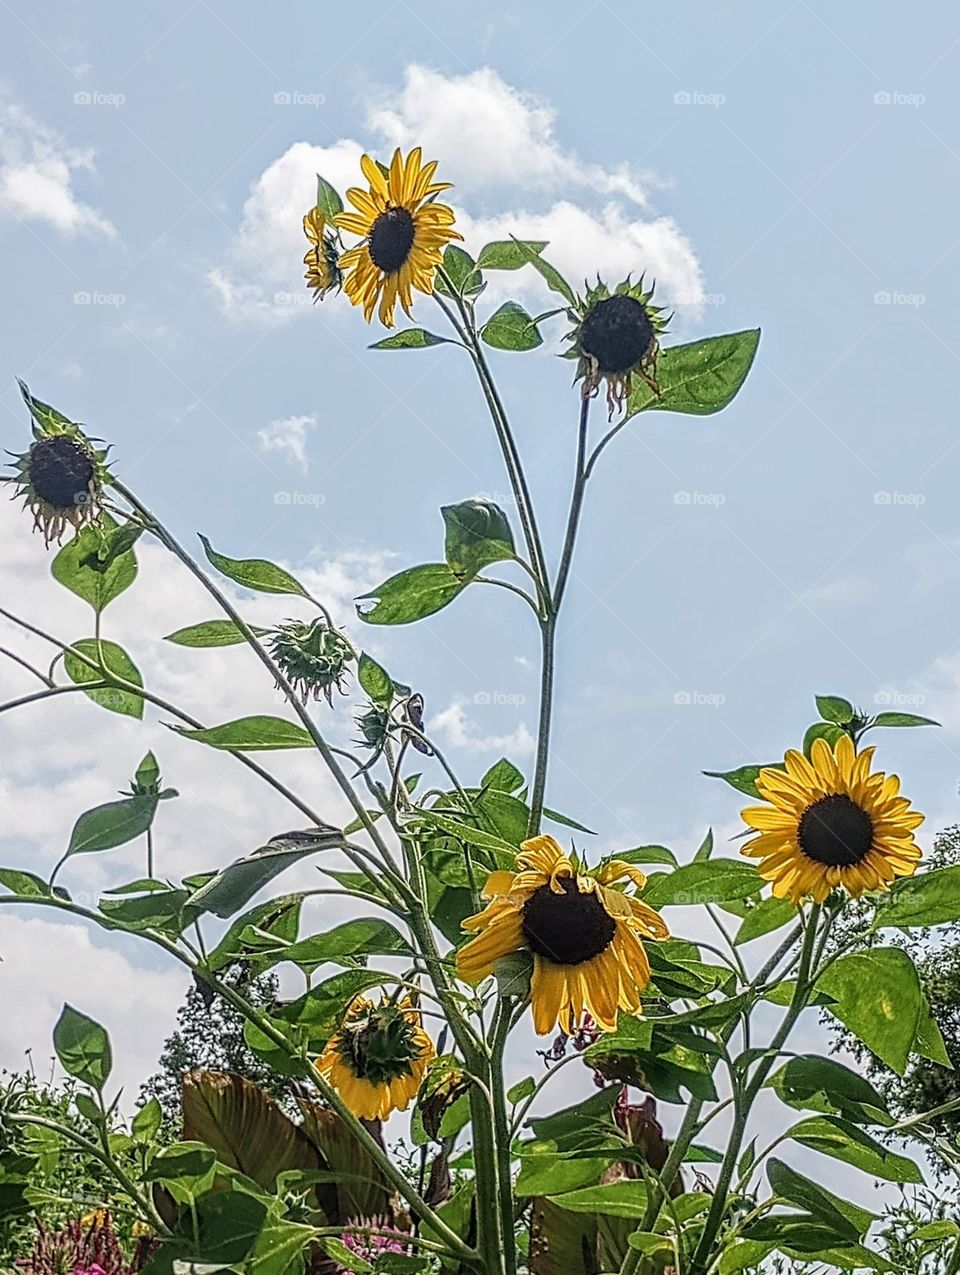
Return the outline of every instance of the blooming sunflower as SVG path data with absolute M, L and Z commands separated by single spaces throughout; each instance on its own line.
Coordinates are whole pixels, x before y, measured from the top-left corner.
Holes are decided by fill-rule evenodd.
M 303 218 L 304 233 L 312 245 L 303 258 L 307 269 L 305 277 L 308 285 L 314 292 L 314 301 L 321 299 L 331 290 L 342 288 L 342 276 L 336 243 L 327 229 L 327 220 L 323 211 L 315 206 Z
M 379 318 L 384 327 L 394 327 L 394 311 L 398 300 L 409 317 L 412 303 L 411 288 L 432 294 L 434 274 L 446 244 L 463 237 L 453 229 L 454 215 L 451 208 L 432 198 L 451 184 L 433 182 L 437 161 L 422 164 L 421 148 L 416 147 L 403 159 L 399 147 L 394 153 L 389 170 L 383 171 L 369 155 L 362 156 L 361 167 L 370 189 L 349 188 L 347 198 L 356 211 L 339 213 L 334 219 L 336 227 L 363 237 L 363 242 L 341 255 L 340 266 L 346 274 L 343 287 L 352 304 L 363 306 L 365 320 L 369 323 L 379 300 Z
M 663 316 L 663 308 L 652 304 L 654 285 L 645 290 L 643 278 L 633 284 L 629 277 L 612 292 L 601 280 L 568 312 L 576 327 L 564 338 L 573 342 L 569 356 L 578 358 L 577 379 L 583 379 L 583 396 L 596 395 L 601 382 L 605 382 L 609 415 L 622 408 L 631 391 L 633 375 L 638 375 L 658 397 L 661 390 L 655 378 L 660 336 L 670 319 Z
M 605 1032 L 615 1030 L 618 1008 L 634 1014 L 640 1010 L 640 994 L 650 980 L 650 967 L 641 939 L 669 937 L 662 918 L 647 905 L 613 886 L 622 880 L 642 889 L 646 877 L 629 863 L 612 858 L 589 872 L 582 871 L 551 836 L 539 836 L 522 844 L 516 860 L 517 872 L 495 871 L 488 877 L 482 895 L 491 901 L 482 913 L 466 919 L 463 928 L 478 932 L 457 954 L 458 973 L 473 984 L 492 973 L 497 960 L 521 948 L 533 952 L 531 999 L 535 1031 L 547 1035 L 558 1025 L 565 1031 L 574 1030 L 588 1013 Z
M 67 422 L 34 427 L 34 441 L 26 453 L 14 455 L 14 475 L 4 480 L 14 484 L 14 499 L 21 497 L 34 516 L 34 529 L 42 531 L 47 548 L 55 541 L 59 544 L 68 525 L 78 532 L 86 525 L 98 523 L 101 517 L 103 488 L 109 477 L 105 451 L 98 450 L 77 425 Z
M 379 1006 L 359 995 L 349 1006 L 338 1031 L 333 1035 L 315 1064 L 319 1072 L 329 1080 L 353 1114 L 362 1119 L 385 1119 L 395 1110 L 404 1111 L 417 1094 L 428 1066 L 436 1055 L 432 1040 L 422 1028 L 420 1014 L 407 999 L 398 1004 L 383 1000 Z
M 772 883 L 773 895 L 798 903 L 806 896 L 821 904 L 833 888 L 841 885 L 854 897 L 873 890 L 886 890 L 893 879 L 913 874 L 921 853 L 912 836 L 925 817 L 911 809 L 909 800 L 899 794 L 899 777 L 870 771 L 874 748 L 867 748 L 857 755 L 851 737 L 843 734 L 832 749 L 823 738 L 814 741 L 809 760 L 799 751 L 789 750 L 785 757 L 785 769 L 763 767 L 755 785 L 768 804 L 744 809 L 741 817 L 760 834 L 744 846 L 741 853 L 759 859 L 758 872 Z

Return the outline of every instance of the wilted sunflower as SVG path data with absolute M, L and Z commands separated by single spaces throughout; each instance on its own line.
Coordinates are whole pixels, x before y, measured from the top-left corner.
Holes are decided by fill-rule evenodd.
M 569 357 L 578 357 L 577 379 L 583 379 L 583 396 L 596 394 L 601 382 L 606 382 L 606 394 L 610 417 L 623 406 L 632 390 L 632 377 L 637 374 L 658 397 L 661 390 L 655 378 L 660 336 L 670 319 L 663 317 L 663 308 L 651 304 L 655 286 L 645 290 L 643 277 L 634 285 L 629 277 L 612 292 L 601 280 L 568 312 L 576 327 L 564 338 L 573 342 Z
M 76 424 L 52 425 L 44 427 L 34 426 L 34 441 L 27 452 L 14 456 L 15 474 L 6 480 L 15 484 L 14 499 L 23 496 L 24 507 L 30 509 L 34 517 L 34 529 L 42 531 L 47 548 L 54 540 L 59 544 L 68 525 L 79 531 L 86 525 L 97 523 L 102 515 L 102 493 L 108 474 L 105 451 L 97 450 Z
M 346 637 L 324 619 L 319 617 L 311 622 L 292 620 L 280 625 L 267 636 L 270 650 L 279 668 L 305 704 L 311 697 L 318 701 L 322 693 L 331 707 L 334 688 L 345 694 L 343 679 L 347 672 L 347 665 L 357 657 L 354 648 Z
M 314 292 L 314 301 L 321 299 L 331 290 L 342 288 L 342 277 L 336 243 L 327 229 L 327 220 L 323 211 L 315 206 L 303 218 L 304 231 L 312 246 L 303 258 L 307 269 L 305 277 L 308 285 Z
M 334 219 L 335 226 L 363 237 L 363 242 L 341 255 L 340 266 L 345 273 L 344 290 L 352 303 L 363 307 L 365 321 L 370 321 L 379 300 L 379 321 L 387 328 L 394 326 L 394 311 L 398 300 L 409 317 L 411 311 L 413 287 L 426 294 L 433 293 L 434 275 L 447 243 L 463 237 L 453 229 L 454 213 L 447 205 L 436 202 L 433 197 L 451 184 L 433 182 L 437 161 L 422 165 L 422 150 L 417 146 L 404 160 L 398 147 L 385 174 L 369 155 L 362 156 L 361 167 L 370 189 L 349 188 L 347 198 L 357 211 L 338 214 Z
M 328 1079 L 354 1115 L 365 1120 L 385 1119 L 395 1110 L 404 1111 L 417 1094 L 428 1066 L 436 1055 L 433 1043 L 422 1027 L 420 1015 L 408 999 L 397 1004 L 384 999 L 379 1006 L 359 995 L 350 1005 L 339 1028 L 316 1061 L 317 1070 Z
M 464 929 L 479 931 L 457 954 L 458 973 L 473 984 L 492 973 L 497 960 L 522 948 L 534 953 L 531 999 L 535 1030 L 543 1036 L 558 1026 L 566 1032 L 574 1030 L 588 1013 L 605 1032 L 615 1030 L 618 1008 L 634 1015 L 640 1008 L 640 994 L 650 980 L 650 966 L 641 940 L 669 937 L 665 923 L 652 908 L 613 885 L 624 880 L 641 889 L 646 877 L 630 864 L 613 858 L 588 872 L 581 871 L 551 836 L 540 836 L 523 843 L 517 857 L 517 872 L 495 871 L 488 877 L 482 896 L 491 900 L 483 912 L 464 921 Z
M 800 751 L 787 751 L 784 770 L 768 767 L 761 770 L 755 784 L 768 805 L 750 807 L 742 811 L 743 820 L 760 834 L 744 846 L 741 853 L 758 859 L 758 872 L 772 883 L 773 895 L 798 903 L 806 896 L 821 904 L 834 887 L 843 886 L 854 898 L 870 890 L 885 890 L 895 878 L 912 875 L 922 854 L 912 835 L 925 816 L 911 810 L 908 799 L 899 795 L 899 777 L 869 770 L 875 749 L 867 748 L 857 755 L 851 737 L 843 734 L 833 749 L 822 739 L 814 740 L 809 761 Z

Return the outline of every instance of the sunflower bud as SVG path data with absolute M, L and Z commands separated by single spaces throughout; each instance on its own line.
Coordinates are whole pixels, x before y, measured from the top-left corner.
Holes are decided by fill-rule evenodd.
M 34 529 L 42 531 L 47 548 L 55 541 L 59 544 L 68 525 L 78 532 L 86 525 L 99 524 L 102 514 L 102 493 L 107 476 L 106 452 L 96 450 L 91 442 L 75 424 L 35 430 L 36 439 L 27 452 L 15 456 L 13 467 L 17 472 L 7 480 L 15 485 L 14 499 L 21 497 L 34 516 Z
M 387 740 L 389 733 L 389 712 L 383 707 L 372 703 L 366 710 L 356 715 L 355 719 L 361 733 L 361 738 L 357 741 L 361 746 L 374 750 L 377 756 L 381 752 Z
M 280 625 L 269 637 L 270 650 L 280 669 L 305 704 L 311 696 L 318 701 L 322 693 L 331 707 L 334 688 L 344 694 L 344 680 L 348 664 L 355 659 L 354 649 L 346 637 L 322 618 L 309 622 L 294 620 Z
M 662 308 L 652 304 L 654 288 L 645 291 L 643 278 L 634 285 L 628 277 L 612 293 L 601 280 L 570 313 L 576 325 L 566 338 L 573 342 L 571 356 L 578 358 L 577 380 L 583 378 L 583 396 L 595 395 L 601 382 L 606 382 L 609 415 L 623 408 L 631 392 L 633 377 L 638 375 L 656 395 L 660 395 L 660 387 L 655 378 L 660 335 L 670 319 L 663 317 Z

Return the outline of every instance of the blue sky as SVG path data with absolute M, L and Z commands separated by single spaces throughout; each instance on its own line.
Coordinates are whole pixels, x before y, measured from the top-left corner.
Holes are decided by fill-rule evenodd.
M 936 828 L 956 820 L 960 740 L 960 667 L 953 600 L 960 578 L 956 509 L 960 140 L 957 135 L 960 11 L 938 0 L 907 23 L 900 7 L 750 0 L 734 3 L 496 5 L 369 3 L 357 13 L 302 3 L 73 4 L 48 11 L 16 1 L 0 11 L 8 70 L 0 85 L 0 240 L 7 264 L 0 327 L 8 387 L 0 398 L 0 443 L 22 449 L 27 431 L 13 376 L 114 444 L 118 472 L 184 539 L 201 529 L 227 554 L 271 557 L 304 571 L 347 621 L 353 595 L 398 568 L 441 556 L 441 503 L 508 490 L 477 390 L 453 347 L 401 355 L 365 351 L 372 334 L 342 301 L 311 307 L 301 285 L 299 218 L 311 200 L 316 167 L 343 186 L 361 149 L 421 142 L 447 178 L 470 249 L 511 230 L 552 240 L 548 254 L 573 278 L 649 270 L 676 316 L 667 342 L 760 325 L 765 333 L 751 379 L 731 409 L 709 420 L 650 414 L 627 427 L 596 473 L 567 601 L 551 800 L 599 831 L 602 848 L 662 841 L 689 855 L 709 823 L 726 836 L 737 830 L 738 796 L 699 773 L 771 758 L 801 739 L 816 693 L 844 694 L 868 709 L 901 706 L 941 719 L 943 730 L 887 733 L 880 754 Z M 156 746 L 169 779 L 183 790 L 170 869 L 194 870 L 233 858 L 289 819 L 272 803 L 256 801 L 220 759 L 203 759 L 157 726 L 118 725 L 84 704 L 0 721 L 5 861 L 53 863 L 75 815 L 123 785 L 146 746 Z M 354 632 L 427 697 L 428 717 L 469 779 L 508 749 L 523 763 L 535 723 L 535 631 L 509 597 L 476 587 L 436 619 L 414 628 Z M 153 640 L 208 611 L 170 566 L 145 553 L 142 587 L 116 605 L 114 632 L 158 678 L 217 720 L 271 699 L 242 652 L 184 660 Z M 16 1038 L 0 1025 L 2 1061 L 16 1062 L 24 1039 L 44 1051 L 63 979 L 94 969 L 91 1013 L 122 992 L 131 1011 L 143 997 L 137 953 L 41 920 L 4 921 L 4 982 L 45 952 L 51 958 Z M 577 410 L 567 364 L 553 360 L 561 326 L 540 355 L 494 355 L 552 546 L 562 536 Z M 0 591 L 68 638 L 84 636 L 85 614 L 45 579 L 42 546 L 5 505 Z M 181 992 L 173 973 L 150 971 L 157 1022 L 146 1036 L 118 1010 L 132 1078 L 144 1071 Z M 120 869 L 97 863 L 76 868 L 75 884 L 94 891 Z M 26 674 L 0 663 L 0 695 L 24 693 Z M 537 298 L 532 282 L 504 275 L 497 294 Z M 254 618 L 290 614 L 260 600 L 247 608 Z M 427 298 L 416 317 L 436 327 Z

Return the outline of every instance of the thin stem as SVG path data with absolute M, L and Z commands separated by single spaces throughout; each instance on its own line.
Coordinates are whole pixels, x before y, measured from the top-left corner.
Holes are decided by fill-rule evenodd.
M 531 608 L 536 616 L 542 619 L 541 608 L 533 598 L 526 591 L 511 583 L 506 581 L 485 576 L 478 575 L 474 577 L 474 583 L 484 583 L 505 589 L 515 594 L 524 600 Z
M 491 1087 L 497 1155 L 501 1220 L 506 1275 L 516 1275 L 517 1268 L 512 1173 L 512 1156 L 511 1137 L 506 1108 L 503 1056 L 511 1025 L 512 997 L 503 997 L 498 1000 L 495 1012 L 491 1044 Z
M 15 663 L 29 671 L 48 687 L 52 687 L 54 684 L 51 678 L 35 667 L 22 657 L 5 647 L 0 647 L 0 655 L 5 656 Z
M 62 694 L 82 692 L 107 688 L 109 684 L 105 681 L 93 681 L 81 685 L 57 686 L 51 685 L 47 690 L 35 692 L 0 705 L 0 713 L 47 699 Z

